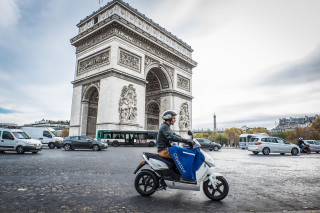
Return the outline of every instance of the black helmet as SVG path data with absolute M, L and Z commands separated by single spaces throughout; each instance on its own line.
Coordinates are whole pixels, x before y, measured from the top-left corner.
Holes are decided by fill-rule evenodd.
M 172 120 L 172 116 L 176 116 L 178 114 L 176 113 L 172 110 L 168 110 L 164 112 L 162 116 L 162 119 L 166 121 L 167 120 L 171 121 Z

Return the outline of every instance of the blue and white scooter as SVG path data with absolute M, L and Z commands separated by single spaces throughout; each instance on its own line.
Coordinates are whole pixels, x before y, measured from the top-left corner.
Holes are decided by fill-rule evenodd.
M 203 186 L 203 190 L 206 196 L 215 201 L 223 200 L 227 195 L 229 190 L 230 189 L 226 180 L 221 174 L 213 172 L 214 162 L 210 155 L 200 149 L 201 145 L 195 140 L 193 140 L 193 134 L 189 129 L 188 134 L 192 137 L 193 143 L 193 147 L 190 147 L 190 152 L 187 152 L 187 149 L 183 149 L 181 153 L 188 155 L 195 155 L 192 153 L 199 153 L 198 158 L 198 163 L 200 161 L 194 173 L 195 179 L 190 181 L 183 179 L 180 172 L 185 172 L 183 166 L 179 161 L 177 155 L 174 155 L 174 160 L 163 158 L 154 153 L 143 153 L 143 157 L 144 159 L 137 168 L 134 173 L 135 174 L 140 170 L 135 179 L 135 187 L 138 193 L 144 196 L 148 196 L 153 194 L 156 191 L 168 188 L 200 191 L 201 184 Z M 141 168 L 147 165 L 148 165 L 148 168 L 142 169 Z M 200 154 L 202 158 L 199 158 Z

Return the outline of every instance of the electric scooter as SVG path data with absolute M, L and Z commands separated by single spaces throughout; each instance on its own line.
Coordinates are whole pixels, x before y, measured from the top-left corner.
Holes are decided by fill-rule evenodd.
M 195 173 L 196 179 L 195 181 L 191 181 L 183 180 L 177 167 L 182 165 L 175 165 L 175 162 L 169 159 L 163 158 L 154 153 L 143 153 L 143 157 L 144 159 L 137 168 L 134 173 L 135 175 L 140 170 L 135 179 L 135 187 L 138 193 L 144 196 L 149 196 L 156 192 L 167 188 L 200 191 L 201 184 L 203 186 L 203 190 L 206 196 L 210 199 L 216 201 L 224 199 L 228 195 L 229 188 L 227 180 L 219 173 L 214 172 L 213 168 L 215 165 L 213 159 L 207 153 L 200 149 L 201 145 L 197 141 L 193 139 L 193 133 L 189 129 L 188 133 L 191 137 L 194 145 L 189 149 L 199 149 L 204 157 L 202 164 Z M 150 168 L 143 169 L 141 168 L 147 166 Z

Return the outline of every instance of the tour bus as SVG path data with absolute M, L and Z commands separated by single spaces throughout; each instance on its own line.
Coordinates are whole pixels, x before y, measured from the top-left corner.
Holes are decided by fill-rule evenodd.
M 252 137 L 264 136 L 269 137 L 269 135 L 265 133 L 255 133 L 253 134 L 241 134 L 239 137 L 239 147 L 242 149 L 247 149 L 249 144 L 248 143 Z
M 145 145 L 151 147 L 155 146 L 157 137 L 158 131 L 150 130 L 139 131 L 131 130 L 97 130 L 97 140 L 100 140 L 104 142 L 108 142 L 108 144 L 113 146 L 116 147 L 120 145 Z

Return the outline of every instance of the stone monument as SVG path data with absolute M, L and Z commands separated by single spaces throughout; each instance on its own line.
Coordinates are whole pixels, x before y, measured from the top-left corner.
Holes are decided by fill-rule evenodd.
M 173 129 L 179 134 L 185 135 L 186 131 L 192 128 L 191 112 L 192 106 L 192 70 L 197 64 L 192 58 L 192 48 L 187 44 L 121 0 L 114 0 L 82 20 L 77 25 L 80 33 L 71 39 L 71 44 L 76 47 L 76 66 L 73 84 L 73 94 L 70 127 L 70 135 L 86 135 L 95 137 L 96 130 L 100 129 L 133 130 L 157 130 L 162 122 L 161 115 L 165 110 L 174 109 L 179 115 Z

